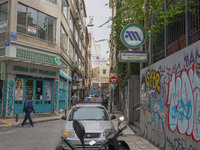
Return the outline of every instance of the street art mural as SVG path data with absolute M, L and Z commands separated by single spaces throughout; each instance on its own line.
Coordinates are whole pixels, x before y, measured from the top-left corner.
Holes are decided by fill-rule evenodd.
M 140 81 L 140 100 L 141 104 L 140 115 L 140 125 L 141 131 L 143 136 L 161 149 L 172 150 L 196 150 L 200 149 L 200 42 L 197 42 L 180 51 L 141 70 Z
M 92 95 L 94 95 L 100 97 L 102 94 L 102 87 L 97 85 L 92 85 L 91 87 L 90 85 L 90 90 L 89 94 Z
M 13 109 L 12 107 L 13 103 L 13 91 L 14 83 L 11 79 L 11 81 L 9 81 L 9 88 L 8 86 L 9 90 L 8 103 L 8 115 L 10 115 L 10 114 Z

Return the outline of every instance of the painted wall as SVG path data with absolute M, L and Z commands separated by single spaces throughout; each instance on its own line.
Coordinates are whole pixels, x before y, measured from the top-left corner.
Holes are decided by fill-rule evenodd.
M 161 149 L 172 150 L 196 150 L 200 149 L 200 41 L 199 41 L 180 51 L 148 67 L 141 70 L 140 79 L 140 100 L 141 104 L 140 119 L 140 126 L 142 135 Z

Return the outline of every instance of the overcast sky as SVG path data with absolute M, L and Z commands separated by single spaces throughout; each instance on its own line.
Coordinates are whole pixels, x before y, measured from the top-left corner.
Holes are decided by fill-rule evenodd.
M 111 26 L 111 22 L 110 22 L 102 27 L 97 27 L 105 23 L 112 15 L 111 10 L 108 5 L 109 1 L 110 0 L 85 0 L 86 11 L 87 15 L 87 19 L 86 20 L 88 25 L 91 17 L 93 17 L 93 22 L 94 26 L 92 27 L 88 27 L 88 31 L 92 33 L 92 34 L 95 38 L 96 42 L 97 41 L 104 39 L 107 39 L 107 41 L 99 42 L 95 43 L 101 46 L 101 56 L 107 58 L 109 57 L 109 52 L 107 53 L 105 52 L 109 51 L 109 42 L 108 44 L 109 36 L 111 31 L 110 24 Z

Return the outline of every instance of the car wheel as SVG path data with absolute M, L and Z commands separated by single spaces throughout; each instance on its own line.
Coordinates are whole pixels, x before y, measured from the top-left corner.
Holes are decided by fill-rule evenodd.
M 56 150 L 64 150 L 62 146 L 62 142 L 59 142 L 56 147 Z

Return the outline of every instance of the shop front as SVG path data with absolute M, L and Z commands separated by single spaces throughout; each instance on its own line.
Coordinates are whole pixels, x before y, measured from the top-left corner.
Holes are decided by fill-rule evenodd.
M 69 77 L 66 73 L 61 70 L 60 69 L 59 84 L 59 110 L 63 109 L 61 110 L 63 110 L 67 108 L 68 106 L 69 108 L 70 102 L 71 95 L 70 97 L 70 95 L 71 91 L 70 93 L 71 89 L 71 77 Z
M 32 100 L 34 109 L 36 113 L 44 113 L 53 112 L 57 110 L 58 102 L 59 97 L 58 96 L 59 89 L 58 88 L 59 68 L 55 66 L 43 65 L 42 64 L 38 65 L 32 63 L 12 62 L 6 62 L 7 71 L 6 74 L 6 80 L 4 80 L 5 85 L 3 89 L 7 89 L 7 98 L 6 115 L 17 114 L 22 114 L 23 112 L 23 106 L 25 99 L 27 99 Z

